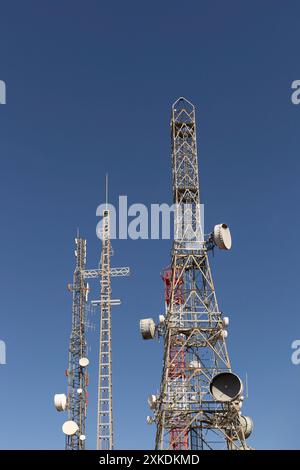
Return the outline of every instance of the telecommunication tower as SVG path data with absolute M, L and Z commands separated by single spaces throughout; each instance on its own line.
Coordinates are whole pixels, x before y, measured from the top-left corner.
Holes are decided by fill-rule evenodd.
M 89 363 L 87 356 L 87 344 L 85 334 L 85 328 L 86 318 L 85 318 L 89 287 L 85 280 L 84 276 L 86 261 L 86 241 L 78 235 L 75 240 L 76 246 L 75 252 L 76 262 L 76 266 L 73 278 L 73 285 L 69 284 L 68 288 L 73 294 L 72 317 L 72 327 L 69 345 L 69 361 L 66 373 L 68 381 L 68 394 L 57 394 L 53 397 L 55 406 L 58 411 L 68 411 L 68 420 L 64 423 L 62 428 L 66 437 L 65 450 L 81 450 L 85 449 L 86 432 L 87 393 L 88 377 L 87 367 Z
M 160 315 L 158 324 L 151 318 L 140 320 L 140 331 L 144 339 L 153 339 L 156 334 L 164 337 L 164 362 L 159 393 L 148 396 L 148 403 L 154 414 L 147 417 L 148 424 L 156 422 L 156 449 L 171 449 L 175 450 L 196 449 L 217 449 L 240 450 L 250 449 L 246 442 L 253 429 L 253 423 L 250 417 L 242 415 L 241 409 L 243 401 L 243 385 L 239 377 L 232 372 L 226 345 L 227 331 L 229 320 L 219 309 L 209 263 L 208 254 L 216 246 L 227 251 L 231 246 L 231 235 L 228 227 L 225 223 L 216 225 L 210 235 L 204 236 L 200 210 L 195 112 L 194 105 L 184 98 L 179 98 L 172 106 L 171 128 L 172 144 L 173 201 L 175 205 L 174 222 L 174 238 L 170 267 L 165 269 L 162 274 L 165 287 L 165 315 Z
M 99 269 L 86 270 L 84 274 L 85 278 L 100 278 L 100 300 L 92 301 L 92 305 L 100 305 L 100 330 L 99 353 L 98 401 L 97 420 L 97 450 L 112 450 L 114 446 L 113 421 L 112 390 L 112 337 L 111 310 L 112 306 L 120 305 L 121 301 L 118 299 L 111 299 L 111 277 L 129 276 L 131 270 L 127 267 L 111 267 L 110 260 L 112 252 L 110 236 L 110 213 L 107 205 L 103 212 L 101 233 L 102 245 L 101 259 Z

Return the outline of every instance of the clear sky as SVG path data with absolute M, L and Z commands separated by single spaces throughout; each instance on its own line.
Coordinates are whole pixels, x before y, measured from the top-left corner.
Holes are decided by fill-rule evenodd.
M 0 253 L 0 338 L 7 343 L 7 365 L 0 365 L 0 448 L 43 449 L 64 448 L 64 438 L 60 428 L 66 416 L 55 412 L 52 394 L 66 391 L 67 352 L 71 321 L 71 297 L 66 288 L 74 269 L 74 236 L 78 226 L 88 241 L 88 266 L 98 265 L 101 245 L 95 234 L 97 205 L 104 200 L 104 174 L 110 172 L 110 200 L 116 203 L 118 195 L 127 195 L 129 203 L 171 202 L 170 106 L 178 96 L 184 95 L 196 105 L 201 195 L 205 208 L 206 233 L 218 222 L 230 224 L 233 237 L 232 252 L 216 252 L 212 266 L 220 307 L 230 318 L 228 345 L 233 369 L 244 379 L 248 373 L 249 396 L 244 405 L 244 414 L 252 416 L 256 428 L 249 442 L 258 449 L 299 448 L 299 425 L 300 367 L 291 363 L 291 342 L 300 338 L 299 311 L 299 150 L 300 106 L 291 104 L 291 82 L 299 78 L 300 6 L 298 1 L 152 1 L 107 2 L 68 0 L 28 1 L 4 0 L 0 6 L 0 78 L 7 84 L 7 104 L 0 107 L 0 208 L 1 212 Z M 170 241 L 116 240 L 112 262 L 115 266 L 130 265 L 132 277 L 113 281 L 113 296 L 124 302 L 113 310 L 113 381 L 116 449 L 153 448 L 155 428 L 146 424 L 147 396 L 158 389 L 162 364 L 161 343 L 141 341 L 138 329 L 138 319 L 163 313 L 163 286 L 159 273 L 170 261 Z M 99 318 L 95 315 L 96 332 L 88 333 L 91 352 L 87 446 L 95 449 L 96 433 L 97 338 Z M 98 297 L 97 285 L 93 285 L 92 299 Z

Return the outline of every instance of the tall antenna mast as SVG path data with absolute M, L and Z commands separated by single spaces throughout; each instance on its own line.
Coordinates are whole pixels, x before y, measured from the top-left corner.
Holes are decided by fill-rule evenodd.
M 79 237 L 79 230 L 77 230 L 77 236 L 75 240 L 76 247 L 75 251 L 76 263 L 73 279 L 73 284 L 68 284 L 68 289 L 73 293 L 72 314 L 72 327 L 69 346 L 69 361 L 66 373 L 68 380 L 68 394 L 55 394 L 54 401 L 55 406 L 58 411 L 68 411 L 68 419 L 63 426 L 63 431 L 66 435 L 65 450 L 85 450 L 86 428 L 87 394 L 88 375 L 87 368 L 89 362 L 87 358 L 87 345 L 85 335 L 85 310 L 89 287 L 84 278 L 84 273 L 86 262 L 86 240 Z
M 100 278 L 100 300 L 92 301 L 92 305 L 100 305 L 100 328 L 99 353 L 98 401 L 97 422 L 97 450 L 112 450 L 114 446 L 113 421 L 112 390 L 112 334 L 111 307 L 122 303 L 119 299 L 111 299 L 111 277 L 129 276 L 131 270 L 127 267 L 115 268 L 111 268 L 110 258 L 112 253 L 110 235 L 110 213 L 108 207 L 108 177 L 106 174 L 106 201 L 105 208 L 103 212 L 101 236 L 102 240 L 102 247 L 101 260 L 99 269 L 86 270 L 84 274 L 85 278 Z
M 111 291 L 110 268 L 110 256 L 111 252 L 110 235 L 110 222 L 109 211 L 106 209 L 103 214 L 103 230 L 102 247 L 101 262 L 100 266 L 102 271 L 101 273 L 100 320 L 99 364 L 98 389 L 97 437 L 97 449 L 110 450 L 114 448 L 113 431 L 112 389 L 112 349 L 111 326 Z
M 225 340 L 227 336 L 228 317 L 224 317 L 218 306 L 213 280 L 209 264 L 208 253 L 215 245 L 222 249 L 231 249 L 230 231 L 226 224 L 216 225 L 213 232 L 205 239 L 201 225 L 196 133 L 195 108 L 186 98 L 179 98 L 172 106 L 171 133 L 172 137 L 173 177 L 173 201 L 176 206 L 174 221 L 174 238 L 171 261 L 171 266 L 163 271 L 162 276 L 165 286 L 165 300 L 166 312 L 165 316 L 160 315 L 158 326 L 152 318 L 141 320 L 140 328 L 143 339 L 152 339 L 156 334 L 164 336 L 164 361 L 159 395 L 150 395 L 148 402 L 155 415 L 147 418 L 148 423 L 156 422 L 157 427 L 155 448 L 160 449 L 184 450 L 189 449 L 250 449 L 245 440 L 251 433 L 253 426 L 251 418 L 241 415 L 243 385 L 238 376 L 232 373 Z

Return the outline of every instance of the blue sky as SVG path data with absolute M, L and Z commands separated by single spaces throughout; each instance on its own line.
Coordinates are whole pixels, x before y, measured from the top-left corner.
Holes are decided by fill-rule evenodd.
M 233 369 L 243 378 L 248 374 L 249 397 L 244 406 L 244 413 L 254 418 L 255 430 L 249 442 L 258 449 L 299 448 L 299 418 L 300 368 L 291 363 L 291 342 L 300 338 L 299 311 L 299 146 L 300 106 L 291 104 L 291 82 L 300 78 L 299 51 L 300 7 L 297 1 L 201 1 L 129 2 L 5 0 L 0 5 L 0 79 L 7 83 L 7 104 L 0 107 L 0 162 L 1 257 L 0 338 L 7 343 L 7 365 L 0 365 L 0 447 L 10 449 L 59 449 L 65 447 L 61 427 L 65 417 L 55 412 L 52 401 L 54 392 L 66 392 L 67 351 L 71 317 L 71 298 L 66 288 L 74 269 L 73 239 L 78 226 L 88 241 L 88 266 L 98 265 L 101 245 L 95 234 L 97 205 L 104 200 L 104 174 L 110 172 L 110 200 L 116 203 L 118 195 L 127 194 L 129 203 L 171 202 L 171 170 L 169 125 L 171 103 L 182 94 L 196 104 L 201 197 L 204 204 L 206 232 L 216 223 L 225 222 L 231 226 L 234 247 L 230 253 L 216 252 L 212 266 L 220 307 L 231 319 L 228 344 Z M 129 279 L 113 280 L 113 295 L 124 302 L 113 310 L 113 382 L 116 449 L 153 448 L 155 428 L 146 424 L 147 396 L 158 389 L 162 363 L 161 344 L 141 341 L 137 322 L 142 318 L 163 313 L 163 287 L 159 273 L 170 261 L 170 241 L 114 241 L 115 255 L 111 262 L 116 266 L 129 265 L 133 273 Z M 97 333 L 90 332 L 90 394 L 87 447 L 96 448 Z M 97 284 L 91 298 L 98 298 Z M 97 327 L 99 316 L 93 318 Z

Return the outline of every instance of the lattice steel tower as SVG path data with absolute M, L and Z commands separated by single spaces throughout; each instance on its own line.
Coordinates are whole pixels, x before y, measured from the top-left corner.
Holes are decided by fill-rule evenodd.
M 99 363 L 98 390 L 97 438 L 97 449 L 109 450 L 113 449 L 113 422 L 112 399 L 112 350 L 111 327 L 111 293 L 110 270 L 110 256 L 111 252 L 110 235 L 110 224 L 109 211 L 105 210 L 103 217 L 103 231 L 102 244 L 101 267 L 102 271 L 101 276 L 101 289 L 100 304 L 101 308 L 100 325 Z
M 87 368 L 89 362 L 87 358 L 87 344 L 85 335 L 86 309 L 87 296 L 89 287 L 85 280 L 84 276 L 86 261 L 86 241 L 78 236 L 75 240 L 76 246 L 75 254 L 76 260 L 76 266 L 73 278 L 73 284 L 68 285 L 69 290 L 73 292 L 72 317 L 72 327 L 69 345 L 69 361 L 66 373 L 68 380 L 68 394 L 56 394 L 53 400 L 58 411 L 68 411 L 68 419 L 63 426 L 63 431 L 66 436 L 66 442 L 65 446 L 66 450 L 85 450 L 86 428 L 87 394 L 88 375 Z
M 253 425 L 251 418 L 241 415 L 243 385 L 238 376 L 232 373 L 225 340 L 227 336 L 228 317 L 224 317 L 218 305 L 207 253 L 217 246 L 222 249 L 229 249 L 231 245 L 230 231 L 226 224 L 216 225 L 212 233 L 204 238 L 200 214 L 200 200 L 198 174 L 195 111 L 194 106 L 184 98 L 180 98 L 173 104 L 171 124 L 172 149 L 174 220 L 174 237 L 171 266 L 163 271 L 162 276 L 165 286 L 165 315 L 160 315 L 158 325 L 151 319 L 140 320 L 140 328 L 143 339 L 152 339 L 156 334 L 164 336 L 164 362 L 159 394 L 148 397 L 148 402 L 155 415 L 147 418 L 149 424 L 155 421 L 157 426 L 155 449 L 250 449 L 245 440 L 251 433 Z
M 85 270 L 85 278 L 100 278 L 100 300 L 92 301 L 92 305 L 100 305 L 100 330 L 99 353 L 98 403 L 97 420 L 97 450 L 112 450 L 114 446 L 113 421 L 112 390 L 112 364 L 111 307 L 122 302 L 118 299 L 111 299 L 111 277 L 129 276 L 130 272 L 129 267 L 111 268 L 110 263 L 110 258 L 112 253 L 110 237 L 110 213 L 107 207 L 103 212 L 101 233 L 102 245 L 102 249 L 100 265 L 99 269 Z

